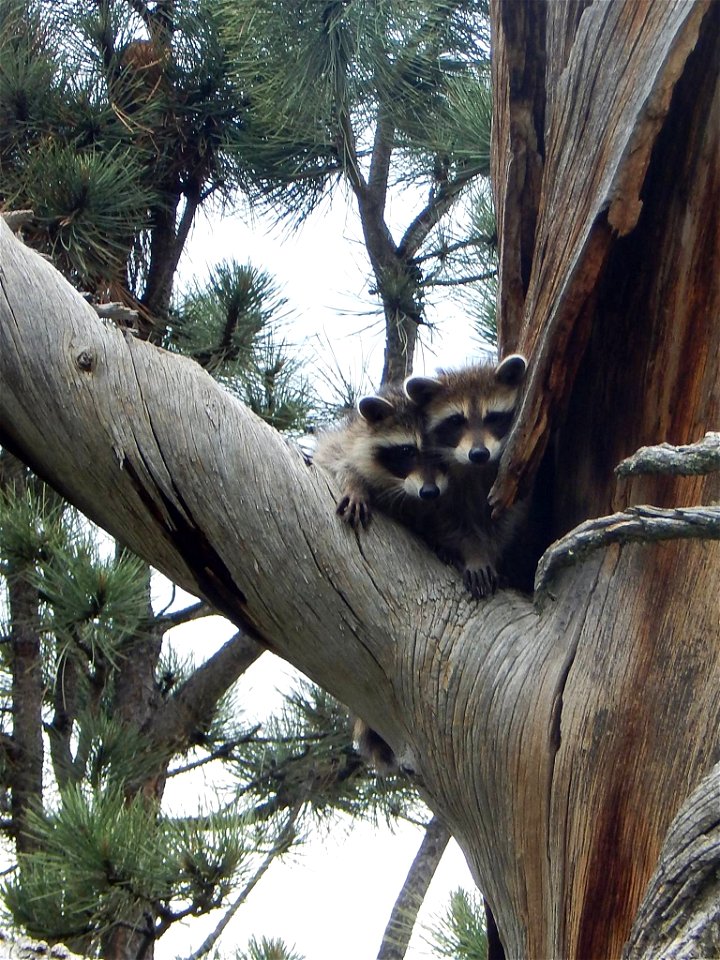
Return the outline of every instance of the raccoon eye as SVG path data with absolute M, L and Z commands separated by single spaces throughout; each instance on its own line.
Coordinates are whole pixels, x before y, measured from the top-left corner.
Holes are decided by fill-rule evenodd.
M 416 465 L 418 457 L 418 448 L 411 444 L 405 444 L 386 447 L 380 447 L 377 452 L 377 459 L 381 466 L 397 477 L 406 478 Z
M 512 422 L 514 411 L 490 411 L 485 416 L 483 420 L 484 424 L 498 437 L 504 436 L 508 431 Z
M 466 420 L 465 416 L 461 413 L 458 412 L 447 417 L 443 422 L 446 426 L 454 427 L 461 426 L 465 424 Z

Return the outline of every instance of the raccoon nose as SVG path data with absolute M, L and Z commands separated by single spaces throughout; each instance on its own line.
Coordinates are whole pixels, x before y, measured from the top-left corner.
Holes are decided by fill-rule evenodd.
M 479 464 L 485 463 L 489 458 L 490 454 L 488 449 L 484 446 L 480 446 L 471 448 L 468 454 L 468 458 L 472 463 Z
M 440 494 L 439 488 L 436 483 L 429 482 L 425 482 L 419 491 L 419 498 L 428 500 L 437 498 Z

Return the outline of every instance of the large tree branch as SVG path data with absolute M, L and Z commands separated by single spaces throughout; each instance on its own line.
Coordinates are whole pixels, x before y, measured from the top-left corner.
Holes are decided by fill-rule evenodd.
M 202 598 L 342 700 L 387 740 L 405 768 L 416 770 L 427 799 L 458 839 L 493 912 L 508 956 L 600 955 L 598 944 L 622 945 L 652 864 L 652 837 L 664 834 L 680 795 L 707 770 L 707 754 L 694 749 L 695 738 L 715 736 L 720 717 L 714 677 L 716 650 L 703 639 L 717 629 L 717 583 L 705 554 L 690 544 L 669 544 L 672 583 L 657 551 L 620 551 L 619 558 L 594 556 L 561 577 L 554 602 L 538 612 L 526 598 L 505 590 L 484 603 L 470 603 L 455 572 L 442 566 L 410 533 L 382 518 L 364 535 L 355 535 L 335 519 L 332 483 L 190 361 L 160 350 L 102 322 L 45 260 L 25 248 L 0 223 L 0 438 L 87 514 L 177 583 Z M 664 620 L 691 592 L 706 599 L 695 612 L 692 635 L 682 638 L 683 667 L 667 669 L 680 644 Z M 700 705 L 693 725 L 678 725 L 660 706 L 676 702 Z M 654 601 L 637 621 L 624 616 L 649 590 Z M 616 871 L 617 899 L 606 898 L 608 857 Z M 582 924 L 565 920 L 565 903 L 585 914 Z M 613 617 L 599 616 L 620 597 L 624 598 Z M 593 809 L 594 831 L 586 830 L 587 809 Z
M 215 709 L 220 698 L 264 651 L 264 647 L 255 640 L 239 631 L 204 663 L 194 671 L 192 675 L 166 703 L 154 715 L 147 733 L 165 754 L 186 745 L 193 733 L 203 728 Z
M 720 432 L 708 432 L 702 440 L 692 444 L 676 446 L 667 443 L 642 448 L 619 464 L 616 469 L 617 476 L 626 477 L 644 474 L 655 474 L 659 473 L 680 476 L 704 475 L 712 471 L 720 470 Z
M 682 539 L 697 539 L 720 540 L 720 507 L 710 506 L 685 508 L 663 509 L 647 505 L 631 506 L 624 512 L 586 521 L 548 548 L 538 565 L 535 581 L 536 594 L 547 591 L 550 582 L 558 571 L 581 561 L 590 553 L 613 544 L 642 543 Z
M 99 321 L 93 312 L 42 258 L 20 244 L 2 226 L 2 405 L 0 419 L 1 438 L 91 517 L 181 586 L 211 603 L 254 638 L 275 649 L 359 711 L 397 742 L 399 737 L 394 648 L 398 637 L 406 635 L 419 597 L 437 594 L 456 579 L 407 534 L 380 522 L 362 544 L 334 519 L 333 496 L 323 475 L 312 469 L 271 429 L 228 395 L 195 364 L 157 349 Z M 429 636 L 446 612 L 429 605 L 421 618 Z M 469 607 L 458 585 L 454 603 Z M 397 568 L 407 571 L 401 579 L 384 575 Z M 44 306 L 53 301 L 52 319 Z

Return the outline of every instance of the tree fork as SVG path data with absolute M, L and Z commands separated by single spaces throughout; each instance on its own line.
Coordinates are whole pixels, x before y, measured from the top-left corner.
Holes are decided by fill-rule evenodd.
M 388 741 L 458 840 L 489 905 L 507 957 L 617 958 L 623 952 L 673 819 L 716 764 L 720 674 L 718 544 L 698 541 L 610 546 L 558 574 L 554 600 L 540 607 L 508 590 L 481 604 L 469 603 L 456 576 L 404 531 L 381 519 L 361 540 L 333 520 L 333 486 L 193 365 L 103 325 L 46 263 L 25 249 L 0 224 L 0 433 L 6 442 L 86 512 L 177 582 L 209 602 L 345 702 Z M 720 499 L 717 477 L 634 477 L 617 484 L 613 466 L 642 444 L 690 444 L 720 422 L 720 233 L 718 226 L 720 6 L 703 2 L 576 4 L 495 3 L 497 135 L 512 128 L 512 144 L 500 140 L 499 216 L 501 235 L 501 285 L 516 268 L 517 284 L 502 294 L 504 343 L 532 355 L 528 390 L 499 477 L 495 501 L 499 510 L 527 486 L 550 444 L 556 536 L 586 519 L 645 503 L 681 508 Z M 528 56 L 547 56 L 546 70 L 531 64 L 519 89 L 508 73 L 523 49 L 510 21 L 522 12 L 532 42 Z M 523 138 L 540 130 L 530 168 L 542 162 L 542 177 L 509 177 Z M 530 127 L 508 124 L 519 94 L 529 105 Z

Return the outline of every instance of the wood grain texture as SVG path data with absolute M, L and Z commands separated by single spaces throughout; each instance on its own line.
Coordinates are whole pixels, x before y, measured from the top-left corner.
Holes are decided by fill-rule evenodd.
M 578 20 L 578 4 L 501 4 L 501 9 L 523 9 L 526 18 L 544 18 L 544 32 L 555 39 L 553 50 L 568 59 L 564 67 L 554 66 L 548 73 L 545 99 L 542 184 L 535 202 L 530 200 L 526 189 L 508 187 L 498 199 L 506 204 L 500 219 L 527 220 L 526 206 L 537 203 L 532 265 L 519 330 L 512 309 L 505 307 L 505 275 L 501 271 L 499 301 L 503 320 L 507 308 L 510 329 L 500 328 L 504 348 L 520 350 L 533 358 L 520 425 L 510 440 L 508 455 L 496 485 L 495 501 L 504 506 L 528 488 L 538 468 L 555 419 L 559 417 L 578 370 L 592 327 L 592 300 L 615 238 L 628 233 L 637 223 L 642 207 L 641 196 L 652 151 L 669 109 L 672 94 L 711 7 L 704 1 L 669 0 L 659 4 L 643 0 L 619 0 L 589 5 Z M 516 163 L 512 145 L 505 132 L 511 122 L 513 82 L 510 67 L 503 68 L 502 34 L 500 38 L 496 127 L 498 137 L 496 169 Z M 705 23 L 705 33 L 713 31 L 712 16 Z M 517 240 L 508 241 L 515 252 Z

